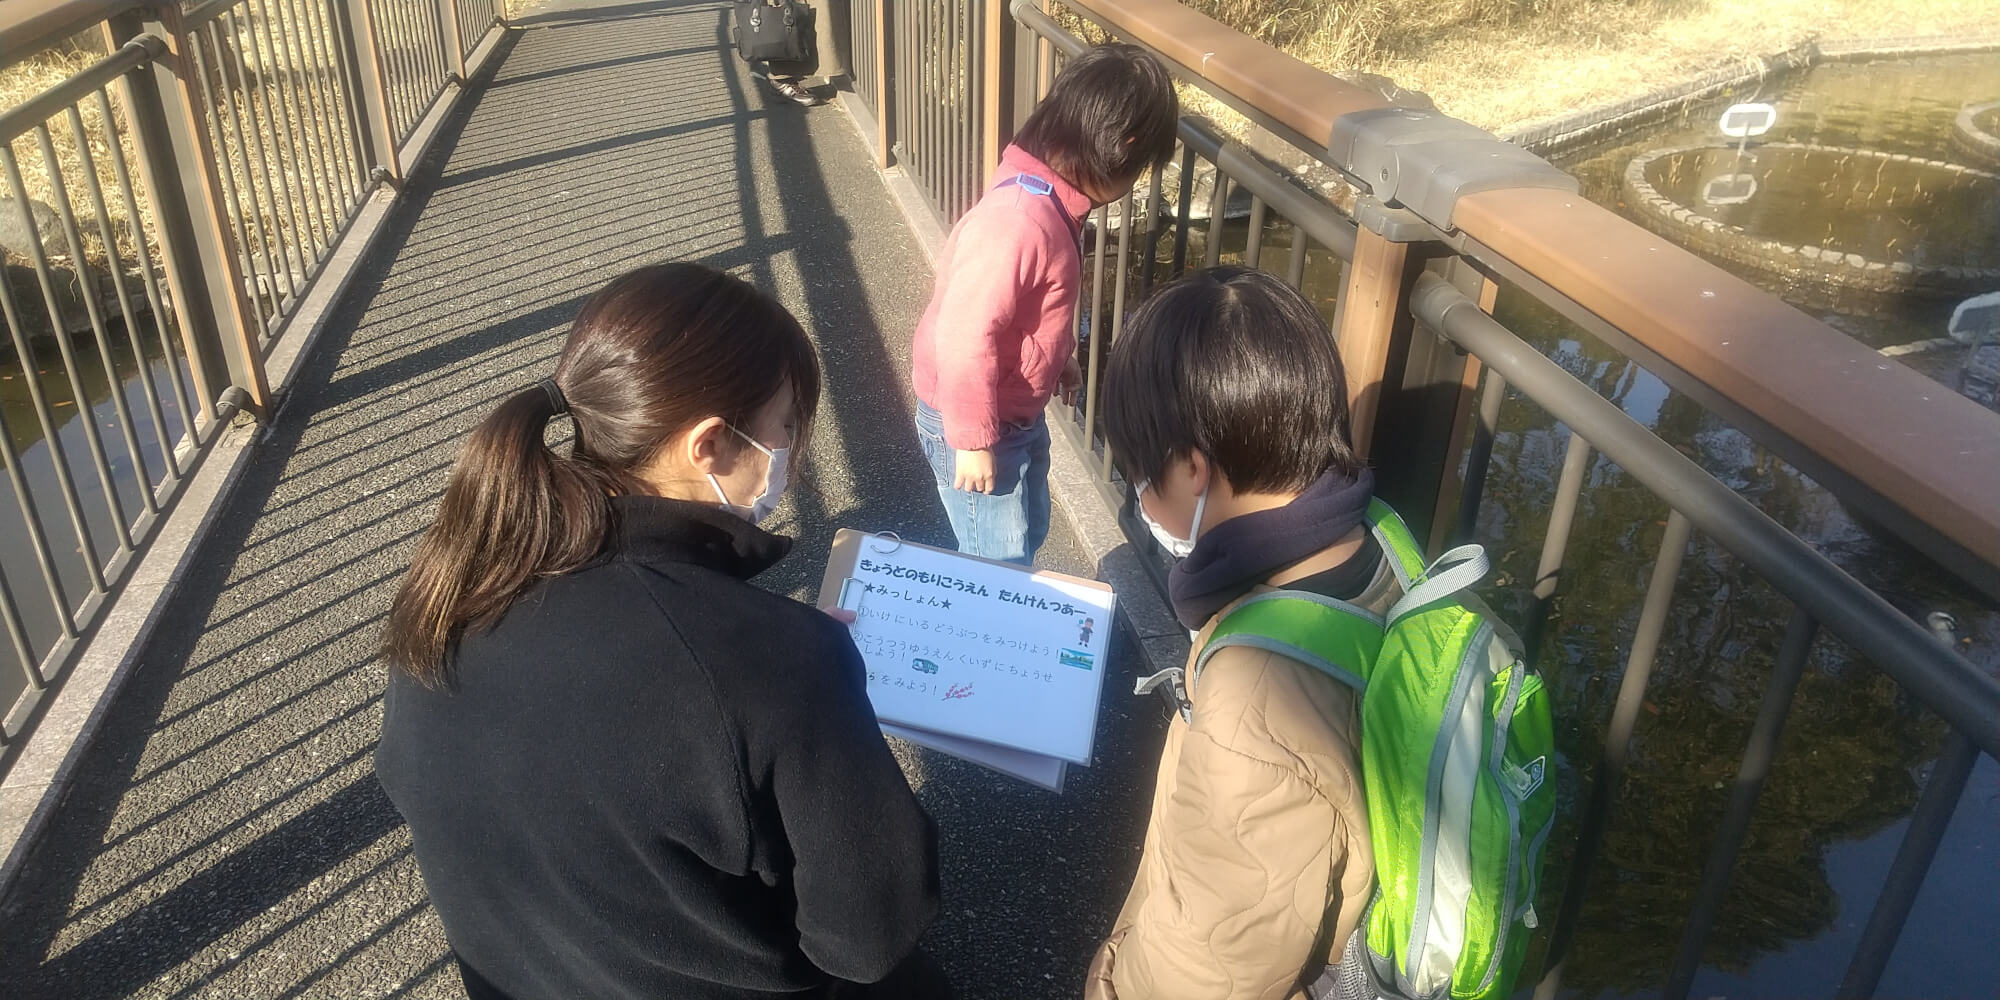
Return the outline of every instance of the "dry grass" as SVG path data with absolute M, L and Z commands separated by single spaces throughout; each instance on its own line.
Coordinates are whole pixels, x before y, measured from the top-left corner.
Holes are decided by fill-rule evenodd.
M 242 215 L 241 251 L 248 271 L 260 271 L 260 260 L 270 259 L 282 274 L 265 277 L 289 292 L 320 247 L 292 247 L 288 224 L 311 232 L 300 234 L 309 245 L 340 223 L 335 211 L 348 198 L 340 140 L 353 127 L 333 89 L 339 85 L 317 46 L 297 34 L 324 25 L 300 19 L 290 0 L 245 0 L 226 24 L 218 21 L 207 30 L 208 44 L 225 43 L 224 68 L 206 66 L 211 48 L 202 48 L 204 85 L 215 101 L 216 129 L 210 139 L 218 143 L 229 187 L 238 194 L 229 209 Z M 129 170 L 138 169 L 131 133 L 123 124 L 122 87 L 108 87 L 115 122 L 107 124 L 96 96 L 86 95 L 77 105 L 83 120 L 83 147 L 63 110 L 47 120 L 58 167 L 52 172 L 33 129 L 12 143 L 28 197 L 60 209 L 56 181 L 59 177 L 84 238 L 86 258 L 96 267 L 128 271 L 139 259 L 109 153 L 114 140 L 122 147 Z M 0 108 L 13 108 L 85 69 L 103 54 L 98 34 L 93 30 L 0 70 Z M 100 238 L 82 152 L 87 147 L 114 228 L 117 263 Z M 157 263 L 157 243 L 143 187 L 135 187 L 144 235 Z M 0 180 L 0 197 L 11 197 L 11 188 Z M 298 255 L 295 263 L 284 264 L 288 249 Z M 244 62 L 242 73 L 229 66 L 238 57 Z M 249 136 L 233 130 L 239 118 Z
M 1641 93 L 1717 66 L 1786 50 L 1809 40 L 1988 34 L 2000 29 L 2000 0 L 1571 0 L 1182 0 L 1186 4 L 1330 72 L 1350 70 L 1379 74 L 1427 94 L 1446 112 L 1498 132 Z M 1189 107 L 1227 122 L 1218 104 L 1196 97 Z
M 99 234 L 81 151 L 87 148 L 113 224 L 120 257 L 130 259 L 135 251 L 111 160 L 109 140 L 100 103 L 88 97 L 78 104 L 87 145 L 81 148 L 68 114 L 58 114 L 47 122 L 61 178 L 84 241 L 86 257 L 102 267 L 110 258 Z M 12 108 L 72 76 L 101 57 L 98 53 L 74 46 L 63 46 L 36 54 L 0 72 L 0 108 Z M 35 130 L 15 138 L 11 146 L 29 198 L 59 207 L 54 180 Z M 119 133 L 129 169 L 133 161 L 130 141 L 121 128 Z M 11 184 L 0 180 L 0 197 L 13 198 Z M 113 115 L 123 119 L 116 91 L 112 95 Z

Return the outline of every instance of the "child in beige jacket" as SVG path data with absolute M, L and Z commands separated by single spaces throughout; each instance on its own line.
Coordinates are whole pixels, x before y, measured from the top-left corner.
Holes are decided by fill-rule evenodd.
M 1133 887 L 1089 973 L 1085 994 L 1091 1000 L 1279 1000 L 1322 992 L 1360 922 L 1375 883 L 1359 760 L 1357 698 L 1337 681 L 1280 654 L 1241 646 L 1220 650 L 1196 676 L 1191 666 L 1162 753 L 1144 851 Z M 1112 353 L 1104 380 L 1106 433 L 1157 540 L 1181 560 L 1170 576 L 1170 598 L 1198 653 L 1215 624 L 1239 602 L 1266 589 L 1284 586 L 1385 611 L 1398 589 L 1364 518 L 1374 479 L 1350 445 L 1344 374 L 1329 331 L 1300 293 L 1263 271 L 1223 268 L 1194 273 L 1163 288 L 1134 315 Z

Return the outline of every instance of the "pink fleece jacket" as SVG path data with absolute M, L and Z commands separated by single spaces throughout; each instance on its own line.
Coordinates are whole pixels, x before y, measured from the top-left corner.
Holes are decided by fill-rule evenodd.
M 991 189 L 955 224 L 938 262 L 933 295 L 915 334 L 912 351 L 914 389 L 918 397 L 942 414 L 946 444 L 960 450 L 986 449 L 998 441 L 1007 424 L 1025 425 L 1033 421 L 1055 393 L 1062 370 L 1075 349 L 1072 317 L 1081 279 L 1080 225 L 1090 208 L 1089 199 L 1030 154 L 1010 145 L 1004 152 Z

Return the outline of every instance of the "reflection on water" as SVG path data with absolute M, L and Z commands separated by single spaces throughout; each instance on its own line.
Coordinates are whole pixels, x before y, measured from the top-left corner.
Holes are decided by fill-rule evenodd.
M 46 399 L 65 467 L 73 484 L 95 562 L 100 565 L 118 550 L 112 506 L 92 457 L 83 421 L 90 418 L 103 442 L 114 495 L 128 525 L 144 510 L 144 492 L 164 479 L 168 469 L 139 376 L 142 366 L 159 392 L 166 442 L 177 445 L 188 428 L 167 381 L 176 370 L 183 380 L 188 378 L 185 358 L 165 358 L 154 330 L 143 331 L 144 356 L 135 356 L 118 323 L 111 325 L 112 358 L 109 373 L 90 336 L 71 341 L 88 415 L 81 414 L 58 344 L 46 337 L 31 341 L 32 365 L 26 367 L 10 348 L 0 363 L 0 418 L 5 421 L 6 440 L 26 481 L 54 564 L 63 602 L 73 611 L 90 592 L 85 551 L 56 474 L 56 458 L 29 392 L 31 378 Z M 45 657 L 61 635 L 55 596 L 48 587 L 21 508 L 10 487 L 0 488 L 0 569 L 23 622 L 35 659 Z M 12 705 L 25 688 L 25 675 L 10 643 L 0 643 L 0 712 Z M 137 461 L 122 431 L 112 396 L 113 376 L 134 420 L 138 448 Z
M 1769 85 L 1763 94 L 1746 93 L 1690 108 L 1672 121 L 1559 160 L 1559 164 L 1580 178 L 1588 198 L 1631 214 L 1619 191 L 1624 171 L 1634 156 L 1653 149 L 1728 142 L 1716 128 L 1724 104 L 1763 99 L 1779 108 L 1777 124 L 1757 141 L 1848 147 L 1956 163 L 1989 171 L 1994 168 L 1956 149 L 1953 137 L 1955 116 L 1963 106 L 2000 98 L 2000 59 L 1990 53 L 1877 62 L 1829 64 Z M 1942 336 L 1953 302 L 1931 300 L 1883 300 L 1877 296 L 1828 304 L 1813 296 L 1791 296 L 1796 304 L 1874 348 L 1905 344 Z M 1990 181 L 1983 201 L 1954 207 L 1963 218 L 1912 220 L 1939 236 L 1924 252 L 1929 263 L 2000 267 L 2000 196 L 1993 196 Z M 1758 225 L 1793 225 L 1810 235 L 1813 227 L 1862 228 L 1877 224 L 1869 212 L 1800 190 L 1771 197 L 1761 190 L 1744 208 L 1756 207 Z M 1951 262 L 1943 238 L 1965 239 L 1964 260 Z M 1788 297 L 1791 290 L 1765 282 Z M 1820 246 L 1818 237 L 1802 242 Z
M 1759 144 L 1741 153 L 1731 148 L 1706 147 L 1663 156 L 1649 164 L 1646 177 L 1667 198 L 1756 236 L 1789 244 L 1857 253 L 1868 259 L 1925 266 L 2000 266 L 2000 188 L 1990 174 L 1942 169 L 1935 163 L 1894 159 L 1890 153 L 1852 148 Z M 1703 199 L 1707 186 L 1726 174 L 1752 177 L 1757 185 L 1746 201 L 1724 204 Z
M 1823 631 L 1809 663 L 1692 994 L 1704 998 L 1830 996 L 1836 989 L 1944 733 L 1897 685 Z M 1715 545 L 1697 537 L 1683 568 L 1628 766 L 1565 975 L 1565 996 L 1645 997 L 1655 994 L 1673 959 L 1792 605 Z M 1963 650 L 1986 670 L 2000 669 L 2000 613 L 1890 536 L 1858 520 L 1831 495 L 1658 379 L 1523 294 L 1504 288 L 1496 312 L 1509 327 L 1913 618 L 1938 609 L 1955 615 L 1969 641 Z M 1538 656 L 1556 707 L 1569 829 L 1554 833 L 1541 912 L 1554 914 L 1574 852 L 1574 819 L 1591 779 L 1668 512 L 1665 504 L 1599 456 L 1588 470 L 1560 595 Z M 1678 120 L 1564 159 L 1593 200 L 1625 212 L 1618 190 L 1626 166 L 1639 152 L 1718 141 L 1714 124 L 1725 103 L 1763 99 L 1781 111 L 1769 141 L 1857 147 L 1976 165 L 1952 151 L 1951 122 L 1961 105 L 2000 98 L 2000 59 L 1990 54 L 1821 67 L 1766 92 L 1692 109 Z M 1884 979 L 1883 996 L 1994 997 L 2000 978 L 2000 766 L 1981 760 Z M 1489 601 L 1517 624 L 1523 620 L 1569 433 L 1527 401 L 1512 395 L 1503 413 L 1476 539 L 1496 557 Z M 1860 219 L 1832 206 L 1815 183 L 1771 185 L 1755 197 L 1754 220 L 1807 233 L 1829 226 L 1885 242 L 1904 231 L 1927 259 L 1996 254 L 2000 196 L 1992 187 L 1961 192 L 1939 210 L 1956 218 Z M 1876 348 L 1941 337 L 1952 303 L 1873 296 L 1828 307 L 1756 274 L 1743 275 Z M 1305 289 L 1330 321 L 1341 279 L 1339 260 L 1317 250 L 1307 260 Z M 1264 234 L 1262 267 L 1285 271 L 1292 231 L 1274 221 Z M 1247 234 L 1241 222 L 1224 232 L 1223 261 L 1240 264 Z M 1188 259 L 1203 259 L 1203 226 L 1194 229 Z
M 1886 677 L 1823 633 L 1801 686 L 1693 994 L 1697 996 L 1827 996 L 1835 989 L 1942 738 L 1942 727 Z M 1682 572 L 1628 770 L 1565 980 L 1575 995 L 1646 995 L 1664 978 L 1684 925 L 1791 605 L 1714 545 L 1698 539 Z M 1972 641 L 1964 651 L 1988 670 L 2000 665 L 2000 613 L 1714 416 L 1523 295 L 1503 293 L 1498 312 L 1507 324 L 1906 613 L 1951 612 Z M 1588 476 L 1562 596 L 1542 654 L 1573 770 L 1567 792 L 1580 804 L 1608 718 L 1667 508 L 1601 458 Z M 1990 266 L 2000 255 L 2000 191 L 1993 183 L 1910 195 L 1916 180 L 1874 182 L 1849 162 L 1797 164 L 1788 173 L 1764 150 L 1771 180 L 1729 220 L 1764 235 L 1817 246 L 1829 237 L 1885 247 L 1929 263 Z M 1779 122 L 1765 140 L 1860 148 L 1956 162 L 1949 131 L 1959 106 L 2000 94 L 2000 60 L 1989 55 L 1823 66 L 1758 96 L 1778 106 Z M 2000 810 L 2000 775 L 1989 761 L 1977 769 L 1885 979 L 1885 996 L 1992 996 L 2000 979 Z M 1568 434 L 1528 405 L 1506 408 L 1479 533 L 1513 581 L 1531 579 Z M 1583 180 L 1585 195 L 1624 212 L 1617 185 L 1630 158 L 1650 149 L 1714 141 L 1721 103 L 1691 109 L 1681 120 L 1562 162 Z M 1951 303 L 1890 298 L 1834 310 L 1794 295 L 1793 302 L 1875 347 L 1940 337 Z M 1493 596 L 1520 615 L 1528 608 L 1518 585 Z M 1569 857 L 1553 857 L 1551 891 L 1560 892 Z M 1739 272 L 1783 295 L 1777 279 Z

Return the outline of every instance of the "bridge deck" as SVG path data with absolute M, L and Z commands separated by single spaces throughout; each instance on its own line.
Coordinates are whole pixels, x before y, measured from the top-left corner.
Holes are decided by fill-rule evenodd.
M 379 624 L 412 542 L 432 513 L 457 444 L 497 398 L 551 371 L 562 333 L 583 297 L 617 271 L 657 259 L 693 259 L 733 269 L 777 293 L 817 336 L 830 373 L 814 450 L 813 488 L 796 492 L 777 524 L 804 542 L 768 583 L 805 595 L 837 525 L 894 528 L 919 541 L 949 538 L 909 422 L 906 352 L 930 272 L 841 110 L 802 109 L 764 94 L 728 48 L 726 3 L 670 1 L 542 9 L 503 40 L 497 72 L 456 109 L 330 328 L 296 373 L 287 402 L 78 772 L 78 781 L 12 895 L 0 957 L 0 994 L 22 998 L 461 996 L 399 820 L 370 773 L 385 673 L 372 656 Z M 933 754 L 906 757 L 914 781 L 945 832 L 946 906 L 929 942 L 972 997 L 1074 996 L 1091 949 L 1115 910 L 1135 858 L 1161 713 L 1108 690 L 1098 767 L 1078 770 L 1061 799 Z M 1059 523 L 1047 557 L 1074 571 L 1080 558 Z

